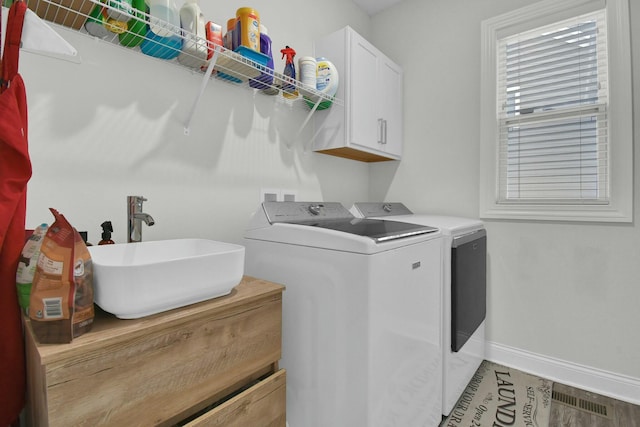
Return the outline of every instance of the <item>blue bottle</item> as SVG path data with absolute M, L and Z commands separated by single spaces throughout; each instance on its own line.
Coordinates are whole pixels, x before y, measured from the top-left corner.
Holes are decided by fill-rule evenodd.
M 171 59 L 178 56 L 182 47 L 182 41 L 178 8 L 173 0 L 148 0 L 150 18 L 148 27 L 145 38 L 142 42 L 140 48 L 143 53 L 152 56 L 163 59 Z
M 296 53 L 296 51 L 292 48 L 286 45 L 285 49 L 281 49 L 282 56 L 283 60 L 286 56 L 286 62 L 283 74 L 288 77 L 295 82 L 296 76 L 294 60 Z M 282 87 L 283 95 L 288 98 L 292 98 L 298 96 L 295 83 L 287 81 L 283 81 Z

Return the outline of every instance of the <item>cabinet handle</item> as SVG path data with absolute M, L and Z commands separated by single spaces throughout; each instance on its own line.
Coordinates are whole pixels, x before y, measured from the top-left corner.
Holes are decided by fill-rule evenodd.
M 383 144 L 387 144 L 387 119 L 383 120 L 383 126 L 384 130 L 383 135 Z
M 377 143 L 382 144 L 384 144 L 384 139 L 383 124 L 384 120 L 381 118 L 379 118 L 378 121 Z

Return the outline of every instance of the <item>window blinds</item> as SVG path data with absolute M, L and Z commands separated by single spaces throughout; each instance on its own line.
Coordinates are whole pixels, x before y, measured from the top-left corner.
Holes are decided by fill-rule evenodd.
M 498 40 L 498 94 L 499 146 L 498 203 L 573 203 L 603 204 L 609 201 L 607 109 L 608 86 L 607 81 L 607 52 L 605 10 Z

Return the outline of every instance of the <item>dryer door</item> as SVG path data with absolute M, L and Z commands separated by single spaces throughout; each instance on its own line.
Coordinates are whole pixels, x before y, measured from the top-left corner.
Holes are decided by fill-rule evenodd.
M 454 238 L 452 243 L 451 264 L 451 332 L 451 350 L 455 352 L 459 351 L 486 317 L 486 233 L 484 229 L 473 233 Z

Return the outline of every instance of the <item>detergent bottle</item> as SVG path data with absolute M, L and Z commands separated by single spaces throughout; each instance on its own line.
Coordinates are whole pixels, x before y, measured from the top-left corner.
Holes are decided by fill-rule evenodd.
M 178 56 L 181 51 L 182 46 L 182 42 L 179 11 L 174 0 L 149 0 L 146 2 L 149 7 L 149 27 L 145 37 L 140 46 L 142 52 L 147 55 L 163 59 L 172 59 Z
M 258 78 L 250 80 L 250 85 L 251 87 L 263 90 L 269 89 L 269 87 L 273 82 L 273 74 L 274 64 L 271 47 L 271 40 L 268 35 L 267 28 L 262 24 L 260 24 L 260 52 L 268 57 L 266 67 L 268 70 L 261 73 L 261 74 Z
M 294 60 L 296 53 L 294 49 L 287 45 L 284 49 L 281 49 L 282 57 L 284 60 L 286 57 L 286 62 L 283 74 L 292 80 L 287 79 L 287 80 L 282 82 L 283 96 L 287 98 L 296 98 L 298 94 L 295 83 L 296 77 L 296 72 L 295 67 Z
M 147 32 L 147 26 L 144 13 L 148 13 L 148 8 L 146 5 L 144 0 L 133 0 L 132 3 L 135 17 L 130 19 L 127 23 L 127 31 L 118 35 L 119 41 L 123 46 L 130 47 L 134 47 L 141 44 Z
M 206 62 L 208 53 L 206 38 L 206 22 L 197 0 L 186 0 L 180 10 L 180 21 L 184 38 L 181 52 L 178 57 L 178 61 L 184 65 L 195 68 L 199 68 Z
M 235 42 L 235 49 L 239 46 L 244 46 L 257 52 L 260 52 L 260 17 L 258 11 L 249 7 L 242 7 L 237 10 L 236 15 L 236 24 L 233 35 Z

